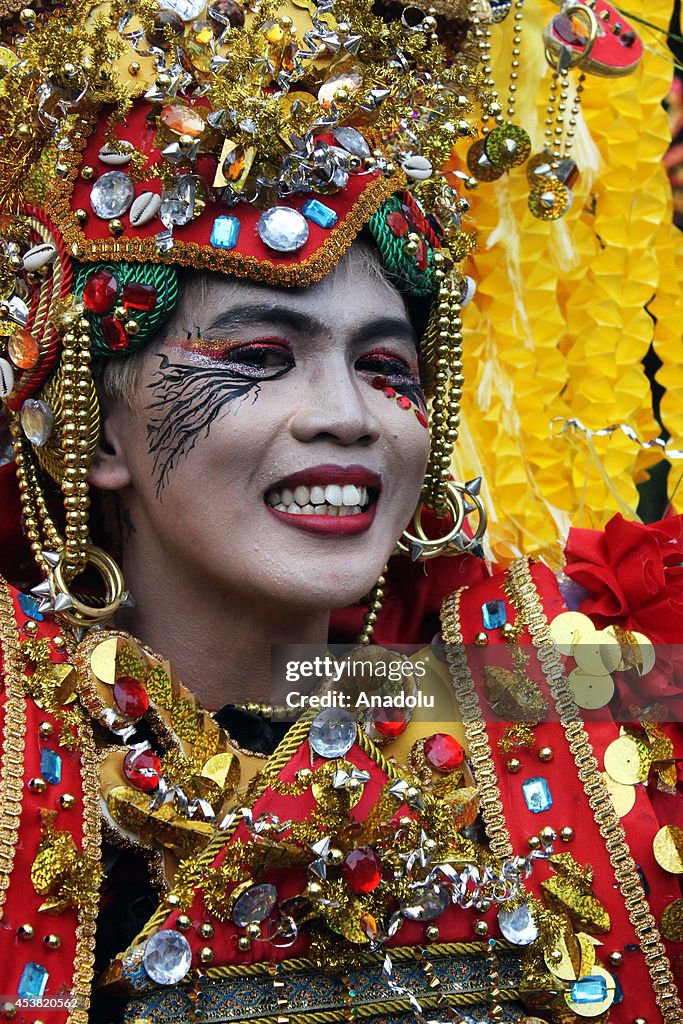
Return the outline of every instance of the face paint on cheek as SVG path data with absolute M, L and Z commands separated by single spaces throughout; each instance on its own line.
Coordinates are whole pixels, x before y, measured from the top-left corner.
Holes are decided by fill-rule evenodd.
M 208 437 L 213 424 L 223 412 L 247 399 L 251 394 L 253 402 L 259 396 L 261 382 L 282 376 L 283 370 L 258 378 L 240 373 L 236 367 L 206 366 L 195 366 L 170 363 L 166 356 L 162 354 L 159 369 L 148 386 L 154 400 L 145 408 L 150 417 L 147 425 L 148 449 L 154 460 L 153 470 L 158 498 L 168 480 L 169 475 L 182 457 L 187 457 L 200 439 Z
M 428 430 L 427 408 L 423 393 L 419 385 L 407 385 L 399 389 L 390 386 L 385 378 L 377 375 L 372 381 L 373 388 L 382 391 L 387 398 L 395 400 L 399 408 L 408 411 L 412 409 L 419 424 Z

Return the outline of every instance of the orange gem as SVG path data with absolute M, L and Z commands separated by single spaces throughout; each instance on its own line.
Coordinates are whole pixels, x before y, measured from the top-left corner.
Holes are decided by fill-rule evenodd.
M 23 328 L 19 328 L 10 339 L 8 345 L 8 353 L 11 360 L 15 366 L 21 369 L 29 370 L 34 368 L 38 362 L 40 354 L 40 349 L 39 344 L 30 332 Z
M 284 32 L 282 26 L 277 22 L 273 21 L 265 22 L 264 29 L 264 33 L 267 40 L 272 43 L 277 43 L 281 42 L 284 36 Z
M 235 181 L 239 179 L 244 171 L 245 167 L 246 159 L 244 150 L 240 147 L 237 147 L 229 153 L 224 162 L 223 169 L 226 178 L 231 181 Z
M 189 107 L 179 103 L 173 103 L 165 106 L 161 109 L 160 116 L 161 120 L 170 130 L 179 135 L 186 134 L 194 138 L 200 136 L 205 127 L 205 122 L 198 114 Z
M 360 925 L 366 935 L 372 940 L 376 939 L 378 935 L 378 928 L 376 920 L 373 915 L 368 912 L 364 912 L 360 918 Z

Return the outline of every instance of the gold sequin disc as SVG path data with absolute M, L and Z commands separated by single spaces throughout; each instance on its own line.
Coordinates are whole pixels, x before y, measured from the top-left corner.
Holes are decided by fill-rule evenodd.
M 683 829 L 673 825 L 668 825 L 661 828 L 657 833 L 653 841 L 653 853 L 659 865 L 666 871 L 673 874 L 683 874 Z
M 613 697 L 615 687 L 611 676 L 607 674 L 593 675 L 578 668 L 569 673 L 568 682 L 577 704 L 581 709 L 592 710 L 604 707 Z
M 651 764 L 651 760 L 648 749 L 644 743 L 639 743 L 633 736 L 621 736 L 607 747 L 604 758 L 605 770 L 614 781 L 626 785 L 633 785 L 647 780 Z
M 665 938 L 671 941 L 679 942 L 683 941 L 683 899 L 676 899 L 663 910 L 660 920 L 660 929 Z
M 608 791 L 617 814 L 620 818 L 625 817 L 632 809 L 635 804 L 636 798 L 636 792 L 633 785 L 625 785 L 615 781 L 605 772 L 603 776 Z
M 550 625 L 550 633 L 559 653 L 568 656 L 572 654 L 574 645 L 580 643 L 582 637 L 595 631 L 591 620 L 585 614 L 570 611 L 562 613 L 553 619 Z

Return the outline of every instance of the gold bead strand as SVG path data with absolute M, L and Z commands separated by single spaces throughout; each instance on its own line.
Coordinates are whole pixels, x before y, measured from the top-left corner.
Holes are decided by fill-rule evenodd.
M 508 123 L 513 122 L 516 102 L 517 92 L 518 69 L 520 65 L 521 43 L 524 10 L 523 9 L 524 0 L 516 0 L 515 4 L 512 45 L 512 55 L 509 79 L 508 96 L 508 102 L 506 114 Z
M 10 429 L 13 445 L 23 523 L 26 536 L 29 542 L 32 553 L 37 563 L 43 571 L 46 567 L 42 554 L 45 544 L 35 498 L 36 492 L 34 481 L 37 476 L 31 453 L 22 431 L 18 414 L 13 414 L 10 420 Z
M 386 575 L 388 567 L 386 565 L 383 571 L 369 595 L 369 606 L 364 616 L 363 622 L 364 624 L 358 638 L 357 643 L 362 646 L 369 645 L 373 635 L 374 629 L 384 596 L 384 587 L 386 583 Z
M 582 71 L 579 75 L 569 116 L 568 124 L 565 136 L 564 158 L 568 157 L 573 146 L 576 126 L 580 110 L 582 93 L 584 88 L 585 75 Z
M 65 460 L 65 468 L 62 486 L 66 515 L 64 566 L 69 578 L 76 576 L 85 566 L 88 537 L 88 517 L 89 501 L 87 479 L 89 464 L 90 419 L 89 404 L 90 380 L 89 368 L 90 358 L 90 340 L 89 325 L 86 320 L 81 320 L 78 325 L 79 334 L 70 331 L 65 334 L 62 367 L 62 399 L 63 415 L 62 444 Z
M 464 379 L 462 373 L 462 340 L 459 296 L 455 278 L 442 271 L 437 320 L 438 339 L 436 353 L 435 391 L 430 419 L 432 437 L 430 458 L 425 481 L 425 503 L 436 511 L 437 515 L 445 515 L 448 509 L 446 486 L 449 481 L 453 448 L 457 440 L 459 427 L 459 407 Z

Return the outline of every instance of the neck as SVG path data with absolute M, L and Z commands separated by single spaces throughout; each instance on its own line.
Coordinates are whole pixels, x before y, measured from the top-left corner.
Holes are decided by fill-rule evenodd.
M 135 607 L 121 609 L 116 625 L 127 630 L 171 662 L 183 684 L 195 694 L 207 709 L 214 710 L 229 702 L 272 702 L 271 649 L 276 644 L 326 645 L 330 612 L 281 605 L 258 596 L 252 597 L 221 590 L 216 580 L 200 579 L 191 567 L 184 567 L 162 550 L 152 556 L 136 550 L 134 541 L 126 546 L 123 563 L 126 585 L 135 600 Z

